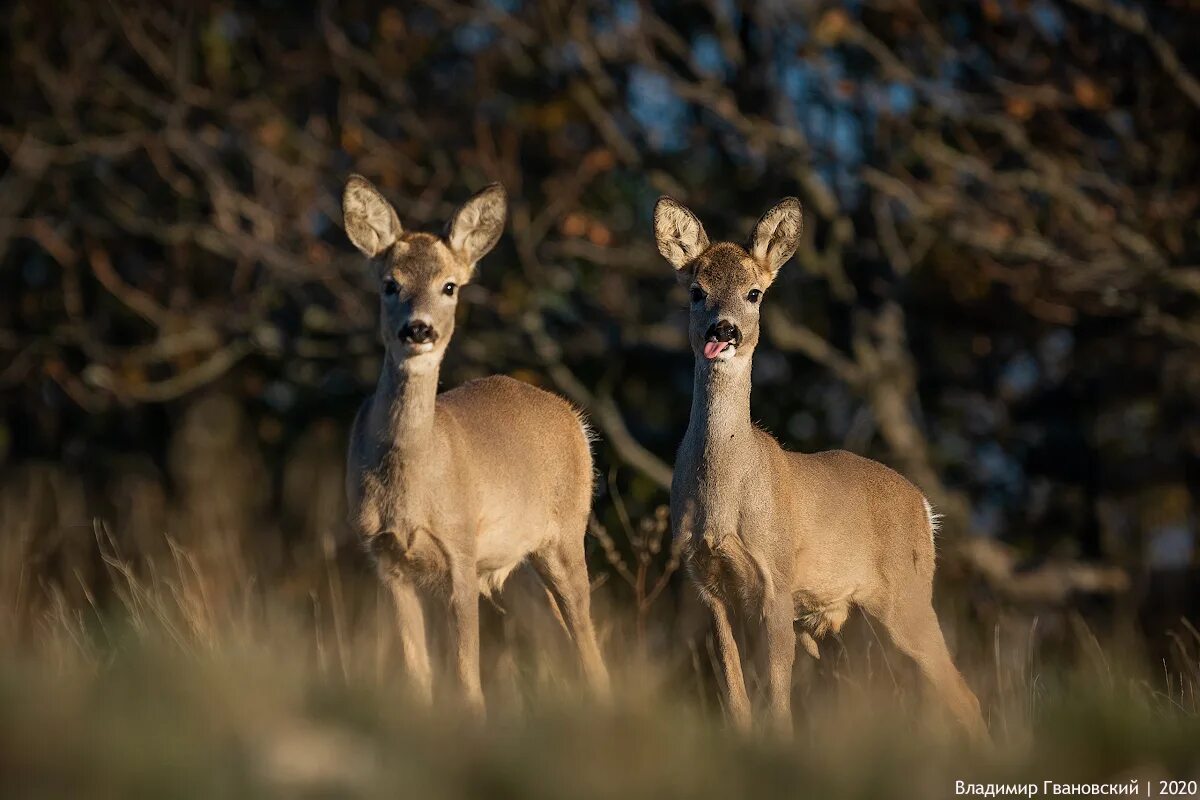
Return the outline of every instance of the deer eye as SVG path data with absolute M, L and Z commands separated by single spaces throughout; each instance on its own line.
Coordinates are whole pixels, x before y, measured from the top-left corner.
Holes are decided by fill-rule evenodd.
M 747 300 L 751 303 L 758 303 L 762 295 L 761 290 L 757 289 L 751 289 L 747 296 Z
M 457 284 L 451 281 L 444 284 L 442 288 L 442 293 L 449 297 L 453 297 L 457 288 Z
M 708 295 L 699 287 L 692 287 L 690 291 L 690 296 L 692 303 L 703 303 Z
M 396 280 L 389 278 L 385 280 L 383 289 L 385 295 L 393 296 L 399 293 L 400 287 Z

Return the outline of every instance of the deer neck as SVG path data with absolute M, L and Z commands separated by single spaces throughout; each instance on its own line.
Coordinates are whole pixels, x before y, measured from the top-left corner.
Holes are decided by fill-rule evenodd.
M 439 372 L 439 364 L 418 370 L 387 357 L 380 377 L 372 410 L 374 417 L 373 429 L 381 432 L 380 444 L 386 451 L 405 460 L 424 455 L 433 443 L 435 410 Z
M 735 369 L 718 368 L 697 357 L 694 372 L 694 385 L 689 434 L 707 464 L 717 467 L 730 456 L 748 447 L 753 440 L 750 406 L 751 371 L 749 361 Z

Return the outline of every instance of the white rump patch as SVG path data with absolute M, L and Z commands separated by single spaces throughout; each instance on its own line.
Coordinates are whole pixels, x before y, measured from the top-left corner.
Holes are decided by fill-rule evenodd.
M 584 410 L 572 404 L 572 409 L 576 416 L 584 437 L 587 443 L 592 466 L 592 486 L 591 493 L 594 499 L 601 475 L 595 462 L 593 449 L 595 444 L 601 440 L 598 433 L 590 423 Z
M 931 542 L 934 546 L 936 552 L 936 536 L 939 530 L 943 515 L 935 511 L 928 498 L 922 497 L 922 499 L 930 529 Z
M 599 441 L 599 435 L 593 428 L 584 414 L 580 409 L 575 409 L 585 440 L 589 443 L 589 447 Z

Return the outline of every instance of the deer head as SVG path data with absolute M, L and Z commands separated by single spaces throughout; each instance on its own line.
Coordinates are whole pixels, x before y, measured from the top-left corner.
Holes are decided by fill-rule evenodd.
M 654 217 L 656 240 L 660 253 L 675 268 L 679 281 L 688 288 L 690 297 L 689 339 L 696 356 L 714 366 L 725 363 L 748 364 L 759 337 L 759 315 L 761 300 L 783 264 L 788 261 L 797 249 L 802 231 L 802 210 L 798 199 L 784 198 L 758 221 L 746 246 L 728 242 L 710 243 L 699 220 L 687 208 L 670 198 L 662 197 L 656 205 Z
M 471 281 L 477 262 L 495 246 L 503 230 L 506 214 L 506 192 L 499 183 L 490 184 L 472 197 L 454 214 L 443 237 L 421 232 L 405 232 L 392 205 L 364 177 L 351 175 L 343 193 L 344 224 L 350 241 L 369 259 L 378 282 L 380 297 L 380 332 L 390 360 L 407 371 L 419 371 L 439 365 L 453 332 L 460 287 Z

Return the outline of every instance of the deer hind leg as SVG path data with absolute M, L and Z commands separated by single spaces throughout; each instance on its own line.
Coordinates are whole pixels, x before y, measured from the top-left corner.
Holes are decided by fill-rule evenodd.
M 590 613 L 590 583 L 585 562 L 582 537 L 569 536 L 559 540 L 554 540 L 530 556 L 533 566 L 551 593 L 567 629 L 578 651 L 585 679 L 599 696 L 606 697 L 609 691 L 609 676 L 601 655 Z
M 988 732 L 981 713 L 978 700 L 953 662 L 931 603 L 914 599 L 910 603 L 905 603 L 881 620 L 896 646 L 915 661 L 924 676 L 958 722 L 974 739 L 988 741 Z

